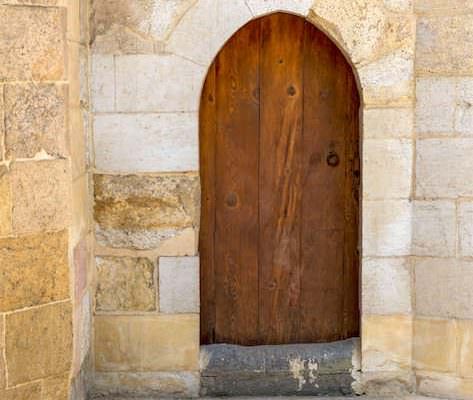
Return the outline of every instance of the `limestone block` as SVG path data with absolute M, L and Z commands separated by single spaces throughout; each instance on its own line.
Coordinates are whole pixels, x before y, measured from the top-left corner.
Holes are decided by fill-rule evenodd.
M 0 137 L 0 161 L 3 160 L 4 156 L 4 132 L 5 134 L 4 125 L 5 114 L 4 105 L 4 85 L 0 85 Z
M 63 302 L 6 315 L 6 357 L 8 368 L 8 383 L 12 386 L 38 379 L 68 372 L 71 365 L 72 351 L 72 311 L 70 302 Z
M 412 108 L 376 108 L 372 109 L 367 109 L 363 111 L 363 134 L 365 139 L 396 138 L 412 138 L 414 129 L 414 113 Z
M 178 371 L 198 371 L 199 337 L 199 315 L 157 315 L 155 316 L 96 316 L 95 321 L 95 360 L 96 370 L 100 372 L 127 372 Z
M 3 316 L 1 317 L 0 318 L 0 395 L 2 392 L 2 388 L 3 390 L 6 386 L 6 367 L 5 363 L 4 354 L 5 347 L 3 338 L 5 337 L 5 333 L 4 320 Z
M 414 205 L 412 247 L 412 254 L 419 256 L 431 256 L 446 257 L 455 255 L 456 247 L 456 204 L 452 201 L 415 201 Z
M 384 0 L 384 5 L 391 11 L 400 12 L 407 11 L 411 11 L 413 10 L 413 6 L 414 0 Z
M 115 110 L 115 61 L 113 56 L 109 55 L 102 55 L 94 54 L 91 58 L 91 98 L 93 111 L 98 112 L 111 112 Z
M 420 74 L 457 75 L 468 75 L 473 73 L 473 21 L 472 16 L 466 13 L 455 15 L 434 15 L 420 17 L 417 22 L 416 71 Z
M 42 400 L 42 391 L 41 382 L 36 382 L 30 384 L 24 385 L 14 388 L 6 390 L 0 390 L 0 398 L 3 400 L 21 400 L 25 399 L 30 400 Z
M 55 157 L 65 157 L 67 153 L 66 137 L 67 99 L 67 86 L 60 84 L 28 84 L 5 85 L 4 93 L 5 99 L 5 145 L 7 158 L 33 158 L 37 153 L 42 152 Z
M 89 250 L 87 240 L 84 236 L 78 243 L 74 248 L 73 253 L 74 277 L 74 299 L 80 301 L 88 283 L 88 268 Z
M 13 164 L 11 168 L 12 202 L 14 206 L 12 215 L 14 231 L 19 233 L 34 232 L 45 230 L 57 230 L 69 226 L 70 220 L 70 177 L 69 162 L 65 160 L 48 160 L 35 162 L 18 162 Z
M 11 233 L 12 227 L 12 208 L 11 187 L 11 183 L 10 176 L 5 166 L 0 166 L 0 236 L 5 236 Z
M 2 0 L 2 4 L 21 5 L 42 5 L 49 6 L 62 5 L 61 2 L 65 0 Z
M 65 79 L 65 38 L 66 10 L 62 8 L 44 7 L 33 8 L 26 6 L 0 6 L 0 58 L 2 62 L 0 66 L 0 81 L 27 81 L 31 80 L 38 81 L 46 80 L 51 81 Z
M 473 156 L 473 140 L 465 138 L 446 138 L 444 139 L 424 139 L 417 142 L 416 150 L 417 154 L 416 169 L 416 195 L 419 197 L 425 197 L 430 198 L 441 197 L 446 198 L 469 197 L 473 196 Z
M 76 179 L 72 182 L 72 203 L 71 210 L 72 214 L 71 239 L 71 243 L 77 243 L 88 232 L 91 207 L 91 197 L 89 194 L 89 178 L 88 174 L 84 174 Z
M 364 256 L 368 257 L 373 256 L 401 256 L 410 254 L 411 244 L 411 234 L 412 204 L 407 200 L 397 200 L 375 201 L 367 200 L 363 202 L 363 225 L 362 230 Z
M 97 240 L 100 245 L 115 247 L 130 247 L 140 249 L 147 249 L 157 247 L 166 240 L 176 236 L 184 230 L 198 225 L 200 200 L 199 177 L 195 174 L 169 174 L 167 175 L 143 176 L 131 175 L 123 176 L 101 175 L 95 175 L 95 215 Z
M 197 112 L 199 108 L 200 94 L 207 70 L 203 67 L 183 58 L 168 54 L 161 54 L 157 55 L 124 55 L 115 57 L 116 69 L 116 99 L 117 111 L 122 112 L 175 112 L 190 111 Z
M 412 140 L 404 139 L 400 140 L 386 139 L 366 139 L 363 144 L 363 199 L 372 199 L 409 198 L 411 194 L 413 158 L 414 153 Z
M 175 236 L 161 243 L 157 250 L 160 256 L 192 256 L 197 255 L 198 249 L 198 230 L 193 228 L 186 228 L 179 233 Z
M 69 374 L 64 374 L 59 376 L 51 377 L 42 381 L 42 395 L 41 400 L 60 400 L 69 398 Z
M 275 12 L 281 11 L 285 11 L 293 14 L 297 14 L 301 16 L 306 16 L 308 13 L 310 8 L 314 2 L 313 0 L 246 0 L 246 2 L 252 13 L 256 17 L 262 16 L 268 14 Z
M 414 360 L 414 364 L 417 369 L 424 370 L 434 371 L 455 372 L 456 366 L 457 347 L 456 340 L 456 320 L 450 320 L 416 319 L 414 322 L 414 344 L 413 348 Z
M 167 313 L 197 313 L 199 310 L 199 257 L 159 257 L 159 296 L 160 312 Z
M 94 136 L 96 168 L 102 171 L 113 172 L 168 172 L 195 171 L 199 169 L 198 154 L 198 114 L 192 113 L 138 114 L 113 114 L 96 116 L 94 122 Z
M 362 314 L 367 315 L 378 314 L 382 315 L 393 314 L 410 314 L 412 311 L 412 283 L 411 268 L 409 260 L 405 258 L 371 258 L 362 260 Z
M 362 321 L 362 369 L 364 372 L 377 371 L 393 371 L 410 368 L 412 363 L 412 320 L 411 316 L 397 315 L 391 316 L 363 316 Z
M 466 257 L 473 257 L 473 203 L 469 202 L 461 202 L 458 206 L 458 229 L 459 239 L 458 237 L 459 245 L 459 252 L 461 256 Z
M 92 318 L 92 312 L 91 297 L 89 292 L 86 292 L 82 298 L 78 302 L 74 311 L 74 346 L 73 369 L 73 375 L 80 373 L 86 358 L 91 349 Z
M 44 233 L 20 237 L 0 239 L 0 263 L 2 267 L 0 271 L 0 312 L 11 311 L 21 308 L 44 304 L 50 302 L 67 299 L 69 295 L 69 277 L 67 231 L 51 233 Z
M 458 340 L 459 352 L 459 371 L 461 376 L 471 378 L 473 377 L 473 321 L 469 320 L 457 320 L 458 333 L 459 341 Z
M 464 14 L 473 11 L 473 3 L 469 0 L 415 0 L 415 10 L 417 14 L 436 14 L 444 16 L 448 14 Z
M 179 22 L 170 35 L 166 46 L 166 50 L 174 54 L 182 56 L 204 66 L 208 67 L 226 41 L 241 27 L 246 23 L 252 19 L 252 15 L 244 0 L 236 0 L 229 2 L 224 2 L 212 0 L 199 0 L 193 7 L 188 10 Z
M 429 372 L 418 371 L 416 375 L 418 386 L 418 393 L 423 395 L 430 396 L 441 397 L 447 399 L 463 399 L 468 400 L 473 398 L 473 380 L 452 376 L 452 374 Z
M 455 124 L 455 132 L 456 132 L 463 136 L 473 136 L 473 78 L 459 78 L 457 81 L 457 97 L 456 101 Z
M 96 301 L 96 311 L 151 311 L 156 310 L 156 301 L 155 266 L 151 261 L 145 258 L 117 257 L 96 257 L 97 278 Z

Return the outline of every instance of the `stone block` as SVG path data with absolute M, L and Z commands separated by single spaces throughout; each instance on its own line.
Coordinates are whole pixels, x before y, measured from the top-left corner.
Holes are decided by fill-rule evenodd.
M 247 0 L 246 2 L 252 13 L 256 17 L 261 16 L 280 11 L 287 12 L 305 17 L 308 13 L 310 8 L 314 2 L 311 0 L 266 0 L 262 1 L 258 0 Z
M 455 372 L 456 366 L 457 347 L 456 340 L 456 320 L 422 319 L 416 319 L 414 322 L 414 344 L 413 348 L 414 362 L 416 369 L 434 371 Z
M 198 151 L 198 113 L 183 113 L 137 114 L 119 114 L 97 115 L 94 120 L 94 141 L 96 157 L 95 161 L 96 167 L 99 171 L 131 173 L 136 172 L 172 172 L 195 171 L 199 170 Z
M 434 198 L 439 197 L 446 198 L 469 197 L 473 196 L 473 156 L 473 140 L 465 138 L 446 138 L 442 139 L 428 139 L 418 140 L 416 148 L 417 157 L 416 166 L 416 197 Z
M 156 316 L 96 316 L 95 321 L 95 363 L 97 372 L 133 372 L 174 371 L 197 371 L 199 367 L 198 363 L 199 345 L 199 315 L 158 315 Z
M 458 242 L 459 252 L 460 256 L 465 257 L 473 257 L 473 203 L 469 202 L 460 202 L 458 205 L 458 236 L 459 234 Z
M 197 112 L 199 108 L 200 94 L 207 69 L 188 60 L 169 54 L 153 54 L 149 55 L 124 55 L 115 57 L 116 71 L 116 106 L 118 112 Z
M 13 386 L 39 379 L 68 372 L 71 366 L 72 350 L 72 311 L 70 302 L 62 302 L 6 315 L 6 357 L 8 368 L 8 379 L 9 385 Z
M 412 248 L 412 254 L 418 256 L 431 256 L 444 257 L 455 256 L 456 248 L 456 204 L 452 201 L 414 201 Z
M 45 153 L 53 157 L 63 157 L 67 156 L 66 133 L 67 105 L 67 86 L 60 84 L 28 84 L 5 85 L 4 93 L 5 97 L 5 145 L 7 158 L 33 158 L 38 153 Z
M 96 302 L 96 311 L 151 311 L 156 310 L 156 297 L 155 266 L 148 258 L 114 257 L 96 257 L 97 278 Z
M 159 257 L 159 296 L 160 312 L 165 313 L 199 313 L 199 257 Z
M 366 109 L 363 113 L 363 134 L 365 139 L 397 138 L 412 138 L 414 130 L 414 113 L 412 108 L 376 108 L 372 109 Z
M 3 400 L 42 400 L 42 391 L 41 382 L 36 382 L 5 390 L 0 389 L 0 398 Z
M 411 368 L 412 362 L 412 317 L 403 315 L 394 315 L 392 316 L 366 316 L 362 317 L 362 371 L 367 372 L 374 371 L 378 372 L 385 371 L 395 371 L 401 369 L 407 369 Z
M 4 156 L 4 135 L 5 131 L 4 126 L 5 113 L 4 106 L 4 85 L 0 85 L 0 137 L 0 161 L 3 160 Z
M 11 6 L 0 5 L 0 58 L 2 62 L 0 66 L 0 81 L 47 81 L 61 80 L 65 78 L 65 71 L 66 39 L 65 35 L 66 17 L 66 10 L 62 8 L 45 7 Z
M 0 166 L 0 236 L 5 236 L 11 233 L 12 227 L 12 204 L 11 183 L 10 176 L 6 167 L 4 166 Z
M 2 392 L 2 388 L 3 390 L 6 386 L 6 368 L 4 356 L 5 346 L 4 342 L 5 332 L 4 321 L 5 321 L 3 316 L 0 316 L 0 395 Z
M 469 12 L 473 12 L 473 3 L 469 0 L 415 0 L 415 10 L 417 14 L 436 14 L 440 15 L 455 14 L 464 14 Z
M 451 374 L 419 371 L 416 373 L 417 387 L 417 393 L 430 397 L 450 399 L 457 399 L 468 400 L 473 398 L 473 380 L 454 376 Z
M 397 200 L 375 201 L 365 200 L 363 203 L 363 223 L 362 232 L 364 257 L 387 256 L 401 256 L 410 255 L 412 227 L 411 228 L 412 210 L 412 205 L 410 201 L 406 200 Z
M 69 276 L 67 231 L 39 234 L 0 239 L 0 263 L 2 267 L 0 271 L 0 312 L 4 312 L 66 299 L 69 297 Z
M 90 178 L 88 174 L 83 174 L 72 181 L 72 185 L 71 190 L 72 194 L 71 209 L 72 216 L 71 217 L 71 243 L 76 243 L 88 233 L 90 224 L 91 202 L 91 197 L 89 186 L 89 180 Z
M 362 313 L 365 315 L 371 315 L 378 314 L 382 315 L 393 314 L 410 314 L 412 311 L 412 283 L 411 266 L 409 260 L 405 258 L 371 258 L 362 260 Z
M 74 346 L 73 369 L 73 375 L 79 374 L 84 365 L 84 363 L 88 354 L 90 353 L 91 349 L 92 319 L 92 303 L 90 293 L 86 292 L 78 301 L 74 311 Z
M 88 284 L 88 270 L 89 250 L 87 240 L 84 236 L 78 243 L 74 248 L 73 253 L 74 277 L 74 299 L 80 301 L 85 290 Z
M 412 140 L 404 139 L 400 140 L 386 139 L 366 139 L 363 144 L 363 199 L 384 199 L 401 198 L 408 199 L 411 194 L 412 179 L 413 157 L 414 152 Z
M 42 395 L 41 400 L 64 400 L 69 398 L 69 385 L 70 383 L 69 378 L 69 374 L 64 374 L 62 375 L 48 378 L 42 381 Z
M 473 321 L 471 320 L 457 320 L 458 338 L 459 364 L 459 372 L 460 376 L 464 377 L 473 378 Z
M 101 175 L 95 175 L 95 215 L 97 240 L 100 245 L 114 247 L 128 247 L 140 249 L 156 248 L 167 240 L 178 235 L 184 230 L 199 225 L 199 207 L 200 201 L 199 178 L 196 174 L 141 176 L 133 175 L 123 176 Z
M 472 16 L 466 13 L 455 15 L 439 15 L 423 16 L 418 19 L 417 25 L 416 68 L 417 73 L 422 74 L 453 75 L 468 75 L 473 73 L 473 21 Z
M 413 11 L 413 6 L 414 0 L 384 0 L 384 5 L 391 11 L 398 12 Z
M 115 60 L 113 56 L 109 55 L 102 55 L 94 54 L 91 58 L 91 98 L 93 111 L 98 112 L 111 112 L 115 110 L 115 88 L 116 84 L 115 79 Z
M 465 137 L 473 136 L 473 78 L 459 78 L 457 81 L 457 96 L 456 101 L 455 124 L 455 132 Z

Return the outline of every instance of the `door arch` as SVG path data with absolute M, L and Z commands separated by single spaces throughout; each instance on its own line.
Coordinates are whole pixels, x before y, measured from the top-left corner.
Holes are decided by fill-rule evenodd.
M 201 98 L 200 117 L 200 164 L 202 188 L 202 208 L 199 244 L 201 263 L 201 343 L 230 343 L 246 345 L 334 341 L 359 335 L 359 263 L 358 248 L 360 166 L 359 159 L 359 96 L 354 75 L 342 53 L 326 35 L 302 18 L 284 13 L 275 13 L 250 22 L 233 35 L 216 57 L 208 72 Z

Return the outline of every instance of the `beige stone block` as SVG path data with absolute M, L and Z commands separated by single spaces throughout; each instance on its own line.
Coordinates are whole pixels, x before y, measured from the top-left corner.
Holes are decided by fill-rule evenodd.
M 419 371 L 416 375 L 418 385 L 417 386 L 417 392 L 422 395 L 431 396 L 439 397 L 447 399 L 454 399 L 469 400 L 473 398 L 473 379 L 466 379 L 455 376 L 451 374 Z
M 111 55 L 102 55 L 94 54 L 91 58 L 91 98 L 93 110 L 96 112 L 110 112 L 115 110 L 115 58 Z
M 69 276 L 67 231 L 63 231 L 55 233 L 44 233 L 20 237 L 0 239 L 0 263 L 2 267 L 0 271 L 0 312 L 11 311 L 18 309 L 66 299 L 69 297 Z
M 17 6 L 0 6 L 0 58 L 2 62 L 0 66 L 0 81 L 25 81 L 62 80 L 65 76 L 66 39 L 65 41 L 66 10 L 62 8 Z
M 71 243 L 77 243 L 88 231 L 90 224 L 89 222 L 90 218 L 92 196 L 89 192 L 89 178 L 88 174 L 84 174 L 72 182 L 72 203 L 71 210 L 72 214 L 71 239 Z
M 130 371 L 134 372 L 169 371 L 198 371 L 199 335 L 199 315 L 187 315 L 171 316 L 158 315 L 156 316 L 97 316 L 95 320 L 95 360 L 96 370 L 100 372 L 123 372 Z
M 119 257 L 96 257 L 97 278 L 96 302 L 96 311 L 151 311 L 156 310 L 156 295 L 157 289 L 155 279 L 155 266 L 149 259 L 143 258 Z
M 36 382 L 20 386 L 15 388 L 4 390 L 0 390 L 0 398 L 3 400 L 42 400 L 42 391 L 41 382 Z
M 458 246 L 460 255 L 464 257 L 473 257 L 473 203 L 469 202 L 460 202 L 458 205 Z
M 412 138 L 414 130 L 414 112 L 412 108 L 375 108 L 373 109 L 367 109 L 363 111 L 363 134 L 365 139 L 382 139 L 394 138 L 398 139 L 403 138 Z
M 411 265 L 407 258 L 371 258 L 362 260 L 362 313 L 366 315 L 381 314 L 379 315 L 396 314 L 410 314 L 412 311 L 412 286 Z
M 42 381 L 42 395 L 41 400 L 65 400 L 69 398 L 69 374 L 64 374 L 59 376 L 51 377 Z
M 473 19 L 471 15 L 465 13 L 457 15 L 440 15 L 420 17 L 417 22 L 416 71 L 420 74 L 457 75 L 467 75 L 473 73 Z
M 457 345 L 456 342 L 456 320 L 448 320 L 416 319 L 414 322 L 414 345 L 413 349 L 414 359 L 414 364 L 417 369 L 434 371 L 455 372 L 456 366 Z
M 11 158 L 33 158 L 38 153 L 44 153 L 54 157 L 65 157 L 67 153 L 66 137 L 67 105 L 67 86 L 62 84 L 19 84 L 11 85 L 7 84 L 4 89 L 5 97 L 5 137 L 6 157 Z
M 411 195 L 412 179 L 413 157 L 414 152 L 412 140 L 404 139 L 400 140 L 388 139 L 366 139 L 363 144 L 363 199 L 384 199 L 401 198 L 408 199 Z
M 258 0 L 246 0 L 246 4 L 247 3 L 252 13 L 256 17 L 261 16 L 276 12 L 287 12 L 305 17 L 308 13 L 310 8 L 314 2 L 313 0 L 266 0 L 262 1 Z
M 469 12 L 473 12 L 473 3 L 469 0 L 415 0 L 415 10 L 417 14 L 436 14 L 444 16 L 448 14 L 464 14 Z
M 33 162 L 18 162 L 13 164 L 11 168 L 12 201 L 14 205 L 13 212 L 13 228 L 15 232 L 21 233 L 60 229 L 70 225 L 70 200 L 71 196 L 69 162 L 65 160 L 48 160 Z
M 85 124 L 89 121 L 84 121 L 84 117 L 87 118 L 86 112 L 80 108 L 70 108 L 69 111 L 70 152 L 71 166 L 71 177 L 75 180 L 86 173 L 87 169 L 87 157 L 89 150 L 87 147 L 87 133 L 88 126 Z
M 69 1 L 67 0 L 2 0 L 2 4 L 19 5 L 37 5 L 50 6 L 54 6 L 58 5 L 59 6 L 64 5 L 60 2 Z
M 186 228 L 176 235 L 172 237 L 167 240 L 163 241 L 157 249 L 157 253 L 161 256 L 192 256 L 197 255 L 198 249 L 198 232 L 193 228 Z
M 69 41 L 78 42 L 81 40 L 81 30 L 80 23 L 81 25 L 80 12 L 80 4 L 81 0 L 67 0 L 67 38 Z
M 5 131 L 4 126 L 5 113 L 4 106 L 4 85 L 0 85 L 0 161 L 4 159 L 4 135 Z
M 443 139 L 430 139 L 418 140 L 416 148 L 417 157 L 416 166 L 416 195 L 419 197 L 434 198 L 439 197 L 447 198 L 468 197 L 473 196 L 473 148 L 473 140 L 464 138 L 447 138 Z
M 86 292 L 76 303 L 76 306 L 74 310 L 74 345 L 73 368 L 73 375 L 79 374 L 84 365 L 87 356 L 91 350 L 92 320 L 92 303 L 90 293 Z
M 12 227 L 12 204 L 11 183 L 10 176 L 6 167 L 4 166 L 0 166 L 0 236 L 5 236 L 11 233 Z
M 391 316 L 364 316 L 362 319 L 362 370 L 367 372 L 374 371 L 395 371 L 401 369 L 409 369 L 412 364 L 412 317 L 403 315 L 395 315 Z
M 105 246 L 118 247 L 130 247 L 140 249 L 147 249 L 159 247 L 160 243 L 178 235 L 182 231 L 198 225 L 200 200 L 199 177 L 195 174 L 175 174 L 169 175 L 142 176 L 132 175 L 123 176 L 101 175 L 95 175 L 95 211 L 96 231 L 98 243 Z
M 473 320 L 457 320 L 458 334 L 458 340 L 459 362 L 459 370 L 460 376 L 464 377 L 473 378 Z
M 4 339 L 5 335 L 5 331 L 4 322 L 5 320 L 3 315 L 0 315 L 0 393 L 6 386 L 6 368 L 4 355 L 5 347 Z
M 456 99 L 455 122 L 455 132 L 465 137 L 469 137 L 473 136 L 473 78 L 458 78 L 457 83 L 457 95 Z
M 412 247 L 412 254 L 418 256 L 431 256 L 444 257 L 455 256 L 456 248 L 456 204 L 452 201 L 415 201 L 414 205 Z
M 70 302 L 63 302 L 6 315 L 6 357 L 8 368 L 8 383 L 12 386 L 43 378 L 68 372 L 71 366 L 72 350 L 72 311 Z
M 413 4 L 415 0 L 384 0 L 384 4 L 388 9 L 388 10 L 396 12 L 412 12 L 413 10 Z

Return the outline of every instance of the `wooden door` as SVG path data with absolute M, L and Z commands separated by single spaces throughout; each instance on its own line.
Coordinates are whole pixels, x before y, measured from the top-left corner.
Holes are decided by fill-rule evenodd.
M 319 30 L 301 18 L 283 13 L 277 13 L 252 21 L 237 32 L 222 49 L 209 70 L 201 98 L 200 123 L 200 158 L 202 189 L 202 208 L 199 246 L 201 265 L 201 340 L 202 344 L 227 343 L 246 345 L 334 341 L 359 335 L 359 257 L 357 248 L 359 233 L 359 98 L 352 70 L 339 49 Z

